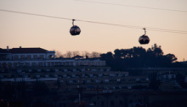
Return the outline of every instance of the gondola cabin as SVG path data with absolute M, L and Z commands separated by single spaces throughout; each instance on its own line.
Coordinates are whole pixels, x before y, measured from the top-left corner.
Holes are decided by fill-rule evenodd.
M 74 23 L 75 19 L 72 19 L 72 25 L 73 25 L 70 29 L 70 34 L 73 36 L 79 35 L 81 31 L 81 29 L 76 25 L 74 25 Z
M 79 35 L 81 31 L 81 30 L 77 25 L 73 25 L 70 29 L 70 34 L 73 36 Z
M 149 37 L 146 35 L 142 35 L 141 37 L 140 35 L 139 42 L 141 44 L 148 44 L 150 41 Z
M 144 34 L 143 35 L 139 37 L 139 43 L 143 45 L 144 44 L 148 44 L 150 41 L 149 37 L 146 35 L 146 28 L 143 28 L 144 32 Z

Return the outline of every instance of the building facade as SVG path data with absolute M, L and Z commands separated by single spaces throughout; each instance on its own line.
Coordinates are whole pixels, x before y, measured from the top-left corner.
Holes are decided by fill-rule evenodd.
M 59 59 L 55 58 L 55 51 L 50 51 L 40 48 L 21 48 L 23 47 L 9 49 L 7 46 L 7 49 L 0 49 L 0 67 L 3 71 L 4 68 L 4 70 L 12 68 L 27 67 L 38 67 L 46 66 L 44 67 L 61 66 L 106 66 L 105 61 L 97 60 L 88 60 L 82 59 L 84 60 L 65 59 Z
M 51 83 L 53 84 L 57 82 L 64 88 L 67 90 L 72 90 L 72 91 L 76 89 L 78 85 L 86 89 L 88 92 L 95 91 L 98 89 L 102 90 L 102 92 L 110 92 L 115 90 L 119 90 L 123 88 L 130 88 L 134 85 L 130 84 L 132 79 L 127 78 L 128 76 L 128 72 L 116 71 L 111 71 L 110 67 L 107 67 L 105 61 L 98 59 L 63 59 L 57 58 L 55 57 L 55 53 L 54 51 L 50 51 L 40 48 L 21 48 L 23 47 L 9 49 L 7 46 L 7 49 L 0 49 L 0 55 L 1 59 L 0 60 L 0 73 L 1 71 L 0 81 L 7 82 L 18 82 L 22 81 L 29 82 L 42 81 L 47 83 Z M 124 82 L 129 82 L 129 84 L 124 84 Z M 141 83 L 143 86 L 144 84 Z M 53 82 L 48 82 L 51 81 Z

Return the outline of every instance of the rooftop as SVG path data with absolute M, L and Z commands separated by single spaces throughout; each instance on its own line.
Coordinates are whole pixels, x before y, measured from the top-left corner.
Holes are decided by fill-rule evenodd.
M 7 49 L 4 49 L 0 48 L 0 53 L 44 53 L 48 51 L 46 50 L 38 47 L 26 48 L 21 48 L 23 47 L 9 49 L 7 46 Z

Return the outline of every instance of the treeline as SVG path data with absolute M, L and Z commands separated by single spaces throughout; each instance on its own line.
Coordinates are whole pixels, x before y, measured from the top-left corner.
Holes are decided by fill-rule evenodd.
M 66 53 L 62 54 L 61 52 L 57 51 L 56 52 L 56 57 L 59 58 L 99 58 L 101 53 L 96 52 L 92 52 L 82 51 L 84 52 L 76 51 L 67 51 Z
M 105 60 L 107 64 L 107 66 L 109 66 L 114 70 L 123 70 L 127 68 L 132 68 L 137 67 L 135 68 L 156 67 L 187 67 L 187 64 L 183 64 L 179 62 L 177 62 L 177 58 L 174 54 L 168 53 L 170 54 L 164 54 L 163 49 L 162 51 L 161 46 L 159 46 L 156 44 L 153 45 L 153 46 L 147 49 L 146 49 L 142 47 L 135 47 L 128 49 L 115 49 L 114 52 L 101 53 L 95 52 L 91 52 L 91 53 L 84 51 L 85 52 L 73 51 L 69 51 L 64 54 L 61 54 L 61 53 L 57 51 L 56 53 L 56 57 L 59 58 L 63 58 L 80 59 L 95 58 L 103 60 Z
M 162 51 L 161 46 L 159 46 L 156 44 L 155 43 L 152 47 L 147 49 L 147 50 L 141 47 L 135 47 L 128 49 L 115 49 L 114 52 L 115 53 L 109 52 L 102 54 L 101 55 L 101 59 L 106 61 L 107 65 L 111 66 L 113 70 L 124 70 L 125 68 L 142 67 L 166 67 L 181 66 L 177 63 L 173 63 L 177 61 L 177 59 L 175 55 L 170 53 L 165 55 L 164 54 L 163 49 Z

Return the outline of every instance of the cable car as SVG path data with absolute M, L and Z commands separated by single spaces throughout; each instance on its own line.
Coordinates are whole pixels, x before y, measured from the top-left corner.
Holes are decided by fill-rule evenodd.
M 141 37 L 140 35 L 139 42 L 139 43 L 143 45 L 144 44 L 148 44 L 150 41 L 149 37 L 146 35 L 146 28 L 143 28 L 143 29 L 145 33 L 145 35 L 144 33 Z
M 70 34 L 73 36 L 79 35 L 81 31 L 81 29 L 76 25 L 74 25 L 74 23 L 75 19 L 72 19 L 72 25 L 73 25 L 70 29 Z

